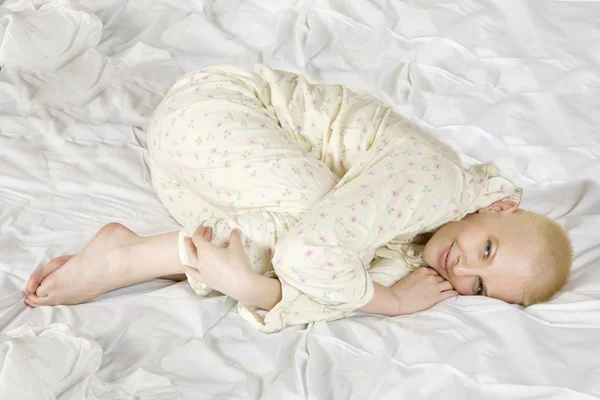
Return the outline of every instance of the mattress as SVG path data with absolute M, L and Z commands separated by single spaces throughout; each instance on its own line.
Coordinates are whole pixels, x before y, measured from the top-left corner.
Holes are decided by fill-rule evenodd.
M 600 143 L 600 28 L 599 2 L 471 0 L 339 1 L 143 0 L 7 0 L 0 3 L 0 356 L 0 398 L 5 399 L 412 399 L 591 399 L 600 397 Z M 180 229 L 151 190 L 145 132 L 151 114 L 177 77 L 204 66 L 226 63 L 249 69 L 257 62 L 307 76 L 313 82 L 344 84 L 355 90 L 369 92 L 453 149 L 466 166 L 493 161 L 504 175 L 524 190 L 522 206 L 558 220 L 573 240 L 575 260 L 570 280 L 551 302 L 524 308 L 492 299 L 468 296 L 447 300 L 423 312 L 392 318 L 364 314 L 338 321 L 312 323 L 269 334 L 256 331 L 239 317 L 233 299 L 216 295 L 199 299 L 188 285 L 160 279 L 111 292 L 91 302 L 75 306 L 28 308 L 23 302 L 25 284 L 31 272 L 56 256 L 78 252 L 105 223 L 116 221 L 145 236 Z

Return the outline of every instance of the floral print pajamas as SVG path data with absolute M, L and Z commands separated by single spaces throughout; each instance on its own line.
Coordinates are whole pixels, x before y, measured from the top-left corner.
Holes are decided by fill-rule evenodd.
M 233 228 L 239 228 L 253 269 L 262 274 L 276 274 L 282 284 L 282 300 L 270 312 L 239 304 L 239 314 L 257 328 L 270 333 L 290 325 L 346 317 L 369 302 L 373 294 L 373 281 L 389 287 L 421 264 L 422 246 L 410 244 L 418 233 L 429 232 L 503 198 L 520 201 L 521 191 L 501 176 L 492 164 L 476 166 L 467 170 L 438 142 L 412 126 L 371 95 L 356 93 L 338 85 L 316 85 L 297 75 L 257 65 L 252 72 L 229 66 L 215 66 L 190 73 L 178 80 L 157 108 L 148 128 L 148 143 L 153 184 L 160 199 L 182 227 L 179 244 L 181 263 L 190 265 L 182 239 L 192 235 L 199 224 L 213 227 L 213 244 L 224 244 Z M 189 277 L 190 286 L 200 295 L 206 295 L 211 289 Z

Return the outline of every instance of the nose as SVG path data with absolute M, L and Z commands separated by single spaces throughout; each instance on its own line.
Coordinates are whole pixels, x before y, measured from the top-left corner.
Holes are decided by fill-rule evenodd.
M 458 265 L 456 265 L 452 270 L 455 276 L 460 277 L 468 275 L 468 273 L 469 269 L 466 267 Z
M 479 267 L 477 263 L 471 262 L 461 255 L 458 258 L 455 264 L 452 269 L 453 274 L 458 277 L 471 275 L 475 274 Z

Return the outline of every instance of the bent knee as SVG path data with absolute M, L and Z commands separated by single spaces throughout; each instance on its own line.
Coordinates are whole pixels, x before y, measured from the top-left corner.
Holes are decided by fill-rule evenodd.
M 372 291 L 372 283 L 358 255 L 350 254 L 340 247 L 323 247 L 307 246 L 296 230 L 276 247 L 273 262 L 273 266 L 276 273 L 283 281 L 312 299 L 324 305 L 352 309 L 362 304 Z

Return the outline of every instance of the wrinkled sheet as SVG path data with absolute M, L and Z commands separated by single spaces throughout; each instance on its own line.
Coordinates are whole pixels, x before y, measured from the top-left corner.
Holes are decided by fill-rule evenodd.
M 45 327 L 22 326 L 0 335 L 0 356 L 2 360 L 0 376 L 0 387 L 5 398 L 35 399 L 56 398 L 62 400 L 75 400 L 97 398 L 108 398 L 118 400 L 124 400 L 143 397 L 145 393 L 162 394 L 160 398 L 180 399 L 181 398 L 166 378 L 138 369 L 119 378 L 116 382 L 109 384 L 98 379 L 95 374 L 100 366 L 102 357 L 102 350 L 99 344 L 85 335 L 61 323 L 55 323 Z
M 471 0 L 379 1 L 172 1 L 10 0 L 0 3 L 0 327 L 3 333 L 49 331 L 58 323 L 85 343 L 95 343 L 99 366 L 75 377 L 73 385 L 95 382 L 126 388 L 127 395 L 142 399 L 284 398 L 337 399 L 447 398 L 524 399 L 590 399 L 600 396 L 600 234 L 600 135 L 600 46 L 600 5 L 596 2 Z M 32 271 L 53 257 L 78 251 L 103 224 L 118 220 L 141 235 L 149 235 L 178 229 L 151 189 L 147 165 L 145 130 L 151 113 L 173 82 L 184 73 L 210 64 L 227 63 L 250 68 L 256 61 L 305 75 L 315 82 L 331 82 L 372 93 L 458 152 L 466 167 L 493 160 L 505 176 L 524 189 L 523 206 L 557 219 L 573 237 L 576 259 L 571 280 L 552 302 L 523 309 L 493 299 L 466 297 L 447 301 L 421 313 L 396 318 L 362 315 L 344 320 L 291 328 L 275 334 L 258 333 L 239 317 L 231 299 L 217 296 L 199 299 L 186 284 L 158 280 L 112 292 L 95 301 L 73 307 L 27 309 L 22 300 L 25 282 Z M 19 398 L 6 385 L 0 386 L 0 398 Z M 38 347 L 48 369 L 58 361 Z M 157 375 L 163 378 L 153 386 L 143 382 Z M 30 371 L 20 369 L 15 379 L 26 379 Z M 65 357 L 59 368 L 67 368 L 71 359 Z M 56 377 L 57 371 L 41 372 Z

